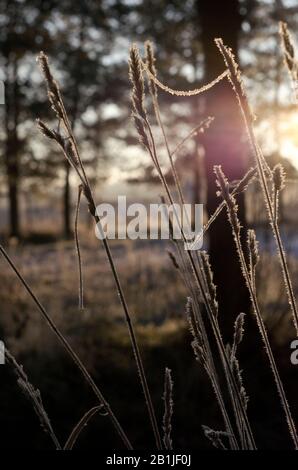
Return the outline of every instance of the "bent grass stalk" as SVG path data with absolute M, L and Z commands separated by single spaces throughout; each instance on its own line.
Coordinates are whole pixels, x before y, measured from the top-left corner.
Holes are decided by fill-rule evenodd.
M 173 403 L 173 381 L 171 375 L 171 370 L 167 368 L 165 369 L 164 386 L 164 392 L 163 396 L 164 406 L 163 427 L 164 433 L 163 441 L 166 450 L 173 450 L 171 434 L 172 428 Z
M 97 414 L 100 410 L 101 409 L 99 406 L 95 406 L 86 412 L 80 420 L 73 429 L 71 433 L 64 446 L 63 450 L 72 450 L 75 444 L 81 433 L 93 416 Z

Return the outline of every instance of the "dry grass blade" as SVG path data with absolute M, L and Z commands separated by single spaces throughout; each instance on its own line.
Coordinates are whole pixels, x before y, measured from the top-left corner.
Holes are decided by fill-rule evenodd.
M 45 410 L 39 390 L 34 388 L 32 384 L 30 383 L 26 374 L 24 371 L 23 366 L 18 363 L 14 357 L 6 347 L 5 352 L 5 357 L 7 361 L 12 367 L 17 377 L 17 382 L 22 391 L 26 397 L 30 400 L 37 415 L 40 421 L 41 426 L 45 432 L 49 434 L 55 446 L 56 450 L 62 450 L 61 446 L 55 433 L 53 429 L 47 413 Z
M 145 396 L 148 411 L 156 443 L 158 449 L 162 449 L 162 444 L 151 396 L 146 376 L 131 317 L 123 290 L 120 281 L 115 263 L 111 252 L 107 238 L 103 238 L 103 243 L 115 284 L 129 333 L 132 347 L 142 388 Z M 67 140 L 72 144 L 69 146 L 61 146 L 61 142 L 57 141 L 58 144 L 62 149 L 65 156 L 75 170 L 82 184 L 82 190 L 88 204 L 89 211 L 93 218 L 96 225 L 98 224 L 100 232 L 103 232 L 100 218 L 96 215 L 96 207 L 91 187 L 88 180 L 76 140 L 69 122 L 62 97 L 59 93 L 59 104 L 63 112 L 62 123 L 67 134 Z M 136 122 L 143 128 L 143 121 L 146 121 L 146 114 L 144 106 L 144 87 L 141 67 L 137 47 L 134 45 L 131 49 L 130 60 L 130 76 L 133 83 L 132 99 L 134 114 L 137 118 Z M 73 152 L 75 155 L 78 165 L 73 161 Z M 71 147 L 71 153 L 67 152 Z M 46 65 L 49 67 L 48 60 Z
M 248 448 L 252 449 L 256 448 L 250 424 L 245 410 L 242 405 L 242 400 L 230 364 L 221 335 L 218 323 L 212 313 L 212 309 L 205 288 L 205 279 L 200 267 L 198 268 L 194 260 L 190 250 L 186 250 L 186 255 L 188 259 L 195 282 L 205 305 L 212 328 L 224 367 L 231 396 L 235 396 L 238 406 L 242 416 L 241 420 L 243 421 L 248 440 Z M 166 194 L 168 201 L 173 205 L 174 203 L 172 195 L 166 180 L 163 174 L 157 155 L 156 147 L 153 134 L 148 119 L 143 121 L 150 138 L 150 145 L 148 145 L 147 149 L 158 173 Z M 187 243 L 187 240 L 175 210 L 174 209 L 174 214 L 177 220 L 184 243 Z
M 295 51 L 294 43 L 288 28 L 287 24 L 284 22 L 279 22 L 279 30 L 283 48 L 284 61 L 288 70 L 293 86 L 295 94 L 297 100 L 298 76 L 298 66 Z
M 240 181 L 236 185 L 233 190 L 231 194 L 234 196 L 243 192 L 244 192 L 255 177 L 257 173 L 257 168 L 250 168 Z M 224 208 L 225 206 L 225 201 L 221 202 L 217 208 L 214 212 L 209 218 L 207 222 L 204 226 L 202 230 L 196 237 L 192 245 L 194 246 L 201 241 L 202 237 L 205 235 L 212 224 L 216 219 Z
M 177 96 L 188 97 L 197 95 L 205 92 L 210 89 L 217 84 L 223 79 L 228 76 L 228 71 L 226 70 L 212 81 L 202 86 L 202 87 L 187 91 L 183 90 L 176 90 L 169 87 L 156 78 L 154 74 L 150 72 L 148 65 L 143 62 L 142 64 L 144 71 L 146 71 L 150 79 L 162 90 L 170 94 Z
M 146 64 L 147 68 L 151 74 L 155 77 L 156 77 L 156 72 L 155 61 L 156 61 L 154 53 L 153 45 L 150 41 L 146 41 L 145 43 L 146 59 Z M 153 79 L 149 79 L 149 88 L 150 92 L 153 96 L 157 97 L 157 88 L 155 83 Z
M 177 145 L 171 153 L 171 157 L 173 157 L 189 139 L 200 134 L 204 133 L 210 126 L 214 119 L 213 117 L 209 116 L 203 120 L 188 133 L 187 136 L 182 139 Z
M 156 119 L 161 130 L 166 148 L 169 160 L 177 191 L 179 196 L 180 204 L 184 204 L 184 200 L 181 186 L 178 175 L 177 173 L 169 146 L 162 120 L 158 102 L 157 91 L 156 86 L 154 81 L 149 79 L 149 88 L 153 103 Z M 149 72 L 156 77 L 156 72 L 154 64 L 155 60 L 154 53 L 152 45 L 147 43 L 146 52 L 146 61 Z
M 202 250 L 201 255 L 202 264 L 209 296 L 213 314 L 217 319 L 218 313 L 218 304 L 216 294 L 216 287 L 213 281 L 213 275 L 208 254 Z
M 57 83 L 54 79 L 49 66 L 48 59 L 44 52 L 40 52 L 40 53 L 37 59 L 44 77 L 47 87 L 48 94 L 49 100 L 52 106 L 52 107 L 56 114 L 58 119 L 63 119 L 63 109 L 61 106 L 60 93 L 59 88 Z
M 164 388 L 164 393 L 163 397 L 164 405 L 163 428 L 164 434 L 163 440 L 164 444 L 166 450 L 172 450 L 172 441 L 171 434 L 172 426 L 173 404 L 173 382 L 171 376 L 171 370 L 167 368 L 165 369 Z
M 175 269 L 179 270 L 180 268 L 179 264 L 175 256 L 172 251 L 168 250 L 167 251 L 168 255 Z
M 64 446 L 63 450 L 72 450 L 77 440 L 81 433 L 93 416 L 101 410 L 101 406 L 95 406 L 86 412 L 74 428 L 71 433 Z
M 244 330 L 244 319 L 245 315 L 244 313 L 240 313 L 235 320 L 234 329 L 233 343 L 231 353 L 231 357 L 236 356 L 237 348 L 241 342 L 243 338 Z
M 280 192 L 285 188 L 285 181 L 286 177 L 284 169 L 282 165 L 280 164 L 276 164 L 278 165 L 275 165 L 272 171 L 272 178 L 273 182 L 272 195 L 273 206 L 274 218 L 274 222 L 277 223 L 278 221 L 279 199 Z
M 197 302 L 193 302 L 192 298 L 188 297 L 186 307 L 186 315 L 189 326 L 190 332 L 193 338 L 191 344 L 196 359 L 205 370 L 211 382 L 219 407 L 221 411 L 227 432 L 229 436 L 231 450 L 238 450 L 239 448 L 227 410 L 219 382 L 212 355 L 208 339 L 200 313 L 198 311 L 198 306 Z
M 278 165 L 275 165 L 272 171 L 272 177 L 274 185 L 276 191 L 281 191 L 285 186 L 285 177 L 286 179 L 285 171 L 282 165 L 280 164 L 276 164 Z
M 281 402 L 285 415 L 291 437 L 294 443 L 295 449 L 298 449 L 298 438 L 296 429 L 284 389 L 275 360 L 269 340 L 266 328 L 260 310 L 255 288 L 254 273 L 253 269 L 250 273 L 245 257 L 241 242 L 240 233 L 240 225 L 237 213 L 237 205 L 234 198 L 229 192 L 229 184 L 220 166 L 215 166 L 214 169 L 217 179 L 217 183 L 220 189 L 220 193 L 225 201 L 229 220 L 230 222 L 243 276 L 245 280 L 248 289 L 259 329 L 265 348 Z M 252 250 L 249 254 L 250 258 L 250 265 L 255 266 L 258 259 L 257 244 L 252 234 L 250 234 L 248 248 Z M 240 380 L 239 386 L 242 385 Z M 238 376 L 241 380 L 241 375 Z
M 208 355 L 206 351 L 206 344 L 204 340 L 203 341 L 203 336 L 201 328 L 198 322 L 194 312 L 193 304 L 193 300 L 188 296 L 186 307 L 186 315 L 188 322 L 190 331 L 193 338 L 191 345 L 193 349 L 196 360 L 205 368 L 208 373 L 211 372 L 209 368 L 208 359 Z
M 82 374 L 86 381 L 90 386 L 98 399 L 101 405 L 103 405 L 113 425 L 117 431 L 123 442 L 128 449 L 132 450 L 133 448 L 130 442 L 108 403 L 92 378 L 84 365 L 64 336 L 60 331 L 43 306 L 28 284 L 6 252 L 4 248 L 0 244 L 0 252 L 15 273 L 19 280 L 38 308 L 41 314 L 57 337 L 66 351 L 69 355 Z
M 257 242 L 255 231 L 251 229 L 249 229 L 247 233 L 247 243 L 249 258 L 249 271 L 252 284 L 252 285 L 255 291 L 255 270 L 257 265 L 259 261 L 258 244 L 258 240 Z
M 244 408 L 247 409 L 247 407 L 249 399 L 246 393 L 246 391 L 243 384 L 242 373 L 240 369 L 239 363 L 237 358 L 235 357 L 237 356 L 232 356 L 231 359 L 231 364 L 235 379 L 238 385 L 238 387 L 242 402 Z
M 238 347 L 242 341 L 244 333 L 244 320 L 245 314 L 241 312 L 235 320 L 234 328 L 234 332 L 233 341 L 232 347 L 230 351 L 230 357 L 231 365 L 238 387 L 244 408 L 247 409 L 249 399 L 247 395 L 243 384 L 242 373 L 238 360 L 236 356 L 237 351 Z
M 231 49 L 224 45 L 221 38 L 214 39 L 218 48 L 224 59 L 224 61 L 228 71 L 228 78 L 237 97 L 241 105 L 245 112 L 249 116 L 252 121 L 254 121 L 255 117 L 250 107 L 246 93 L 244 87 L 239 68 L 234 55 Z
M 260 183 L 263 193 L 264 200 L 275 240 L 285 286 L 296 332 L 298 335 L 298 311 L 297 306 L 287 262 L 278 224 L 275 215 L 273 204 L 271 199 L 266 175 L 266 171 L 271 171 L 266 166 L 267 164 L 256 139 L 253 127 L 254 116 L 250 109 L 246 93 L 238 66 L 231 50 L 224 45 L 222 39 L 216 39 L 215 41 L 218 48 L 223 57 L 225 63 L 229 71 L 229 79 L 238 101 L 243 118 L 256 163 Z
M 131 98 L 133 105 L 134 111 L 138 114 L 143 118 L 146 119 L 146 113 L 144 105 L 144 97 L 145 99 L 144 90 L 144 82 L 142 70 L 142 65 L 137 46 L 133 44 L 130 49 L 129 68 L 129 77 L 133 85 L 132 90 Z
M 84 297 L 83 284 L 82 263 L 81 252 L 80 247 L 78 229 L 78 221 L 81 196 L 83 189 L 82 185 L 79 185 L 78 190 L 77 204 L 76 205 L 75 215 L 74 230 L 75 242 L 77 253 L 78 264 L 79 278 L 79 307 L 80 309 L 84 309 Z
M 243 417 L 242 419 L 243 410 L 247 411 L 243 399 L 242 387 L 239 387 L 239 377 L 235 374 L 235 370 L 230 359 L 230 354 L 227 353 L 229 365 L 226 364 L 225 359 L 225 355 L 220 351 L 230 395 L 240 439 L 241 443 L 242 449 L 249 448 L 246 437 L 246 433 L 243 427 Z M 212 371 L 209 366 L 209 354 L 205 346 L 200 329 L 195 323 L 192 311 L 192 303 L 188 302 L 187 307 L 190 329 L 194 337 L 192 344 L 196 358 L 204 367 L 210 378 L 212 385 L 216 387 L 214 380 Z M 201 255 L 203 268 L 206 280 L 206 291 L 209 298 L 213 316 L 212 319 L 215 324 L 219 332 L 220 330 L 218 320 L 218 306 L 216 298 L 216 287 L 213 282 L 213 275 L 208 255 L 202 251 Z M 230 437 L 231 449 L 236 444 L 234 434 L 231 426 L 229 422 L 227 423 L 225 418 L 226 425 L 226 429 Z M 235 398 L 234 387 L 237 387 L 238 398 Z M 220 396 L 219 403 L 221 404 L 222 399 Z M 217 397 L 217 390 L 215 388 L 216 395 Z
M 222 441 L 222 438 L 225 437 L 225 438 L 229 436 L 228 433 L 221 431 L 216 431 L 212 429 L 207 426 L 203 425 L 202 427 L 205 435 L 211 442 L 215 448 L 222 450 L 227 450 L 225 446 Z

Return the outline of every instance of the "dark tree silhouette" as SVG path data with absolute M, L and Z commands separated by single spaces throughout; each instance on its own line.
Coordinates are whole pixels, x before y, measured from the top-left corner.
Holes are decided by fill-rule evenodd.
M 205 154 L 205 168 L 207 180 L 207 211 L 210 216 L 219 204 L 213 169 L 213 165 L 221 165 L 229 180 L 237 180 L 243 176 L 248 166 L 248 144 L 243 140 L 244 132 L 242 120 L 234 94 L 228 81 L 224 80 L 206 94 L 206 109 L 210 115 L 214 116 L 215 120 L 204 138 Z M 219 302 L 224 314 L 224 330 L 230 334 L 235 317 L 240 311 L 247 312 L 250 304 L 248 294 L 241 273 L 230 228 L 224 211 L 217 219 L 209 231 L 210 254 L 216 283 L 218 287 L 218 294 Z M 205 73 L 206 81 L 212 80 L 224 70 L 224 63 L 214 44 L 214 38 L 222 37 L 225 44 L 232 48 L 237 57 L 242 19 L 239 10 L 239 0 L 228 0 L 214 3 L 207 0 L 198 0 L 197 5 L 201 31 L 201 38 L 204 55 Z M 240 219 L 245 233 L 246 224 L 244 196 L 240 195 L 237 199 Z

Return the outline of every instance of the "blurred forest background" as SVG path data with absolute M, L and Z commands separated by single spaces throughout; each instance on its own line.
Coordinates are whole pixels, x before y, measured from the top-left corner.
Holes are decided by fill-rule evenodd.
M 77 181 L 56 147 L 44 139 L 37 130 L 35 120 L 39 117 L 51 124 L 53 116 L 49 111 L 45 89 L 36 62 L 37 53 L 42 49 L 48 56 L 60 85 L 98 203 L 105 201 L 114 202 L 118 194 L 126 194 L 131 202 L 158 202 L 161 191 L 158 179 L 148 156 L 139 144 L 131 121 L 130 90 L 127 62 L 130 44 L 135 41 L 143 51 L 143 41 L 152 40 L 156 50 L 158 77 L 172 88 L 189 90 L 215 78 L 225 68 L 212 40 L 220 36 L 239 58 L 252 106 L 257 116 L 256 128 L 260 143 L 270 166 L 282 160 L 287 173 L 287 185 L 281 200 L 281 228 L 297 293 L 298 286 L 297 187 L 298 152 L 298 111 L 283 61 L 277 21 L 286 21 L 294 34 L 298 31 L 298 0 L 227 0 L 220 2 L 205 0 L 87 0 L 78 2 L 49 0 L 0 0 L 0 78 L 5 84 L 5 105 L 0 105 L 0 238 L 57 323 L 69 337 L 106 393 L 123 422 L 130 422 L 130 434 L 139 447 L 153 446 L 150 430 L 117 297 L 104 255 L 95 238 L 92 224 L 85 206 L 81 209 L 80 232 L 84 268 L 85 310 L 79 312 L 77 296 L 78 277 L 73 238 L 73 214 L 77 193 Z M 172 368 L 175 385 L 175 413 L 173 438 L 177 448 L 209 448 L 199 425 L 208 424 L 220 429 L 220 417 L 207 380 L 194 361 L 184 317 L 186 290 L 167 257 L 167 243 L 158 241 L 115 241 L 111 245 L 137 326 L 154 399 L 162 413 L 163 370 L 166 365 Z M 231 180 L 240 179 L 253 162 L 244 134 L 237 105 L 228 84 L 222 82 L 206 94 L 189 98 L 171 96 L 160 92 L 161 112 L 172 149 L 204 118 L 214 115 L 215 119 L 207 131 L 186 142 L 177 155 L 176 164 L 187 200 L 206 204 L 206 213 L 211 214 L 218 205 L 212 165 L 220 163 Z M 45 404 L 61 438 L 65 438 L 80 416 L 93 403 L 89 393 L 7 266 L 0 262 L 0 335 L 24 365 L 33 382 L 41 389 Z M 292 382 L 296 372 L 289 363 L 288 341 L 291 337 L 286 296 L 281 282 L 258 183 L 238 200 L 242 226 L 255 226 L 263 256 L 259 270 L 259 297 L 292 398 L 298 414 Z M 251 309 L 241 276 L 230 230 L 224 213 L 216 222 L 205 242 L 209 249 L 217 283 L 223 330 L 227 340 L 231 337 L 235 314 Z M 14 377 L 1 367 L 0 422 L 5 432 L 0 445 L 6 448 L 51 448 L 51 442 L 43 435 L 28 403 L 19 396 Z M 244 376 L 254 378 L 248 387 L 257 435 L 262 447 L 288 446 L 281 431 L 284 425 L 278 413 L 272 413 L 272 407 L 278 407 L 277 397 L 264 394 L 271 374 L 256 361 L 263 360 L 261 353 L 252 359 L 247 352 L 263 347 L 257 340 L 246 347 L 243 357 Z M 99 439 L 104 447 L 121 445 L 101 416 L 91 423 L 79 442 L 81 449 L 95 448 Z M 157 130 L 160 155 L 167 173 L 166 153 Z

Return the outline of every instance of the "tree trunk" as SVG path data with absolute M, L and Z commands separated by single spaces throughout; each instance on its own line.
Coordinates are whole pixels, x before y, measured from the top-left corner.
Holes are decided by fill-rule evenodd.
M 18 82 L 18 71 L 17 58 L 13 55 L 12 57 L 8 57 L 6 65 L 5 101 L 5 131 L 6 135 L 5 158 L 5 162 L 8 190 L 9 212 L 9 233 L 11 237 L 20 237 L 19 216 L 19 150 L 20 144 L 18 136 L 19 103 Z
M 218 84 L 206 94 L 206 113 L 216 118 L 204 136 L 205 158 L 205 170 L 208 188 L 207 193 L 207 210 L 209 217 L 221 201 L 216 195 L 217 189 L 213 169 L 214 165 L 221 165 L 229 180 L 241 179 L 247 168 L 248 145 L 243 142 L 244 128 L 235 96 L 228 81 L 224 80 Z M 223 334 L 231 338 L 235 316 L 241 312 L 248 312 L 250 305 L 248 293 L 241 273 L 230 226 L 227 220 L 226 211 L 223 211 L 209 230 L 209 248 L 211 261 L 218 290 L 218 297 L 221 314 Z M 224 71 L 225 65 L 214 43 L 214 38 L 222 37 L 225 44 L 232 48 L 237 57 L 238 45 L 238 38 L 241 26 L 241 17 L 239 11 L 239 5 L 237 0 L 226 0 L 215 4 L 209 0 L 198 0 L 197 5 L 201 29 L 201 38 L 205 61 L 205 80 L 208 82 Z M 243 227 L 242 232 L 245 236 L 246 226 L 244 196 L 240 195 L 237 199 L 238 205 L 238 213 Z

